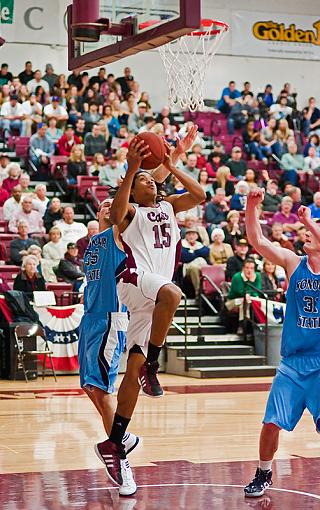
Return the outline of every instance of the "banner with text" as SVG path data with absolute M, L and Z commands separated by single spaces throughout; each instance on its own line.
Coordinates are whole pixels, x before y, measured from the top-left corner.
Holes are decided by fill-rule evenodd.
M 279 13 L 275 13 L 248 11 L 234 11 L 232 17 L 232 54 L 236 55 L 291 59 L 314 60 L 320 60 L 320 16 L 308 16 Z

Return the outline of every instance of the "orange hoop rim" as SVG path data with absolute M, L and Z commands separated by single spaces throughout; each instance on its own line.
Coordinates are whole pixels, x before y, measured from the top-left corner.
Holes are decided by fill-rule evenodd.
M 201 22 L 201 27 L 209 27 L 213 25 L 219 27 L 214 29 L 210 31 L 200 30 L 195 30 L 186 35 L 198 37 L 206 35 L 211 36 L 215 35 L 219 35 L 222 32 L 228 31 L 229 30 L 229 26 L 227 23 L 220 21 L 212 19 L 202 19 Z

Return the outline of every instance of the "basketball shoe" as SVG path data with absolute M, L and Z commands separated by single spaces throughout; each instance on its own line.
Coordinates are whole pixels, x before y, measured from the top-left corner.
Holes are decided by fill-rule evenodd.
M 94 446 L 95 452 L 98 457 L 104 464 L 106 468 L 106 472 L 111 481 L 120 486 L 124 483 L 123 482 L 121 471 L 121 461 L 126 459 L 125 451 L 123 446 L 120 446 L 112 442 L 109 439 L 105 441 L 97 444 Z
M 159 368 L 159 364 L 156 360 L 155 362 L 149 363 L 145 362 L 142 366 L 140 370 L 139 379 L 143 393 L 151 397 L 162 397 L 164 393 L 162 388 L 157 377 L 157 373 Z
M 132 496 L 137 491 L 137 487 L 135 482 L 133 476 L 131 468 L 127 459 L 122 459 L 120 460 L 121 468 L 121 474 L 123 482 L 121 486 L 120 484 L 119 491 L 119 495 L 124 496 Z
M 139 445 L 140 439 L 139 437 L 131 433 L 126 433 L 124 436 L 122 443 L 124 447 L 126 455 L 127 455 L 131 452 Z
M 250 497 L 259 497 L 263 495 L 268 487 L 272 485 L 272 470 L 262 470 L 259 468 L 257 468 L 254 479 L 247 485 L 244 489 L 245 496 Z

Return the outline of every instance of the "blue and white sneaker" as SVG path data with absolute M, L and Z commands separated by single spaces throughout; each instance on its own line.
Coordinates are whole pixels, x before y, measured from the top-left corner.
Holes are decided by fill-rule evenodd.
M 272 470 L 262 470 L 259 468 L 257 468 L 254 479 L 244 488 L 244 492 L 246 497 L 258 497 L 262 496 L 265 492 L 265 490 L 271 486 L 273 482 L 272 481 Z

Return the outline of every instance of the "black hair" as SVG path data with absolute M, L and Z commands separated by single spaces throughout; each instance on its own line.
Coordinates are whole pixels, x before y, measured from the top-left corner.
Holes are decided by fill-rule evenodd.
M 254 268 L 255 270 L 257 269 L 256 266 L 256 262 L 254 258 L 249 256 L 248 258 L 247 256 L 243 263 L 243 267 L 246 266 L 244 265 L 248 263 L 252 263 L 254 264 Z
M 156 201 L 157 203 L 163 200 L 164 193 L 163 184 L 164 183 L 159 183 L 155 181 L 156 186 L 157 188 L 157 192 Z M 146 173 L 152 176 L 152 174 L 146 170 L 140 169 L 142 170 L 138 170 L 135 175 L 133 180 L 131 189 L 134 188 L 135 182 L 138 176 L 144 173 L 145 174 Z M 129 201 L 134 203 L 135 201 L 132 195 L 130 193 L 130 196 Z

